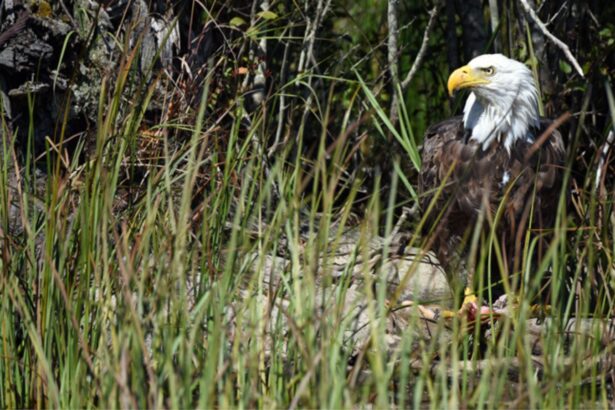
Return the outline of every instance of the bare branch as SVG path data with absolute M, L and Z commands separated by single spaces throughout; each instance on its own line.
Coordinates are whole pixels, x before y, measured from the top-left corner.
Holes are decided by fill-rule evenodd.
M 412 66 L 405 79 L 402 81 L 401 86 L 402 90 L 406 89 L 412 80 L 421 64 L 425 56 L 431 32 L 434 26 L 436 18 L 440 10 L 441 6 L 438 2 L 430 12 L 430 18 L 423 35 L 422 43 L 419 51 Z
M 544 23 L 540 19 L 535 12 L 530 6 L 526 0 L 519 0 L 521 4 L 526 12 L 531 18 L 546 37 L 548 38 L 557 46 L 562 50 L 568 60 L 569 60 L 581 77 L 585 77 L 584 76 L 583 72 L 578 62 L 571 52 L 569 47 L 563 42 L 556 37 L 549 31 Z
M 308 19 L 306 12 L 306 25 L 305 34 L 303 42 L 304 46 L 300 56 L 297 71 L 299 73 L 303 73 L 309 71 L 308 62 L 312 62 L 312 68 L 316 67 L 316 60 L 314 56 L 314 48 L 317 31 L 319 30 L 322 21 L 330 8 L 331 0 L 318 0 L 315 16 L 313 20 Z M 311 109 L 313 97 L 313 93 L 309 93 L 306 99 L 302 121 L 304 121 Z M 312 83 L 312 76 L 310 73 L 306 78 L 307 87 L 310 88 Z
M 397 62 L 398 58 L 398 31 L 397 8 L 400 0 L 388 0 L 388 10 L 387 14 L 388 26 L 388 63 L 392 81 L 393 84 L 397 84 L 399 80 L 398 66 Z
M 314 45 L 317 32 L 320 26 L 322 20 L 330 8 L 331 0 L 318 0 L 317 7 L 314 20 L 308 18 L 306 12 L 306 26 L 304 42 L 304 47 L 300 55 L 297 71 L 301 74 L 306 68 L 307 60 L 315 61 L 313 54 Z
M 388 4 L 389 6 L 388 13 L 389 35 L 388 48 L 389 68 L 391 72 L 393 87 L 393 97 L 390 112 L 390 119 L 393 124 L 397 123 L 398 115 L 397 107 L 398 103 L 398 97 L 396 87 L 399 81 L 397 63 L 397 38 L 398 34 L 397 25 L 397 0 L 389 0 Z M 426 53 L 429 38 L 441 6 L 438 2 L 429 13 L 430 18 L 424 32 L 421 46 L 412 66 L 405 78 L 400 84 L 402 91 L 407 88 L 418 70 Z
M 564 2 L 557 12 L 551 16 L 547 22 L 544 24 L 547 25 L 547 26 L 553 23 L 559 16 L 562 12 L 568 9 L 568 3 L 569 2 L 565 1 Z M 541 6 L 542 8 L 542 6 L 547 3 L 542 3 Z
M 283 91 L 280 95 L 278 111 L 278 122 L 274 141 L 268 151 L 268 156 L 270 159 L 277 150 L 279 146 L 284 124 L 285 126 L 284 117 L 287 106 L 286 103 L 286 95 Z M 288 66 L 288 59 L 290 44 L 290 40 L 287 40 L 284 46 L 284 50 L 283 57 L 280 69 L 280 88 L 282 88 L 286 82 Z M 292 38 L 292 26 L 291 26 L 288 38 Z

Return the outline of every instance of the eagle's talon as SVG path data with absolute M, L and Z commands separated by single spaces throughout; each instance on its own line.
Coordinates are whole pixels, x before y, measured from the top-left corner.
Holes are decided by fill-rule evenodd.
M 462 305 L 462 307 L 467 304 L 472 304 L 476 305 L 478 301 L 478 300 L 474 292 L 471 288 L 467 287 L 464 290 L 464 299 Z

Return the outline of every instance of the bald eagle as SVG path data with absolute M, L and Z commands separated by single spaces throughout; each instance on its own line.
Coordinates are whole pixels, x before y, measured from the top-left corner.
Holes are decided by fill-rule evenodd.
M 550 122 L 540 118 L 538 106 L 538 92 L 531 72 L 526 65 L 500 54 L 478 56 L 451 74 L 448 80 L 449 95 L 460 89 L 470 89 L 462 116 L 448 119 L 428 128 L 424 137 L 419 184 L 422 209 L 428 212 L 426 230 L 430 231 L 433 249 L 446 270 L 467 253 L 469 239 L 482 212 L 485 229 L 491 229 L 493 224 L 508 273 L 517 272 L 522 241 L 528 228 L 537 233 L 552 227 L 561 188 L 565 151 L 561 135 L 558 131 L 549 128 Z

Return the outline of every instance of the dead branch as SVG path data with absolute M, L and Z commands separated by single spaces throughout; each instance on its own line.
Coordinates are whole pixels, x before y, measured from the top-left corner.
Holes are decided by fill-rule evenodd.
M 430 14 L 430 18 L 423 35 L 422 43 L 416 58 L 410 70 L 403 81 L 401 83 L 401 87 L 404 91 L 409 85 L 419 68 L 425 56 L 431 33 L 435 24 L 436 17 L 438 16 L 441 7 L 441 3 L 437 3 L 432 9 L 429 13 Z
M 583 72 L 578 62 L 571 52 L 569 47 L 563 42 L 556 37 L 549 31 L 544 23 L 540 19 L 535 12 L 530 6 L 526 0 L 519 0 L 521 4 L 526 12 L 532 19 L 545 36 L 551 40 L 554 44 L 562 50 L 566 57 L 571 63 L 580 76 L 584 78 Z
M 402 91 L 406 89 L 416 74 L 425 56 L 430 36 L 434 26 L 436 18 L 442 5 L 438 2 L 429 13 L 430 17 L 424 32 L 421 46 L 412 66 L 403 81 L 399 83 L 397 58 L 398 54 L 397 45 L 398 28 L 397 19 L 397 0 L 389 0 L 388 18 L 389 30 L 388 48 L 389 68 L 391 72 L 393 87 L 393 97 L 390 112 L 390 119 L 393 124 L 397 123 L 398 115 L 397 107 L 399 98 L 396 89 L 396 84 L 400 84 Z
M 331 5 L 331 0 L 318 0 L 315 16 L 313 20 L 309 19 L 307 11 L 308 6 L 306 1 L 306 29 L 303 42 L 304 46 L 300 55 L 297 71 L 298 73 L 302 73 L 308 70 L 308 61 L 311 62 L 314 68 L 317 64 L 314 55 L 314 46 L 317 33 L 323 19 L 329 10 Z M 313 97 L 313 93 L 310 92 L 306 99 L 302 122 L 304 121 L 311 109 Z M 312 75 L 308 75 L 306 79 L 307 87 L 311 87 L 312 81 Z
M 308 14 L 306 9 L 306 34 L 304 38 L 304 46 L 300 56 L 297 72 L 301 73 L 306 70 L 307 61 L 314 61 L 313 51 L 316 35 L 323 18 L 330 8 L 331 0 L 319 0 L 317 6 L 316 12 L 313 20 L 309 19 Z M 306 7 L 307 9 L 307 2 Z
M 285 112 L 287 108 L 286 99 L 286 95 L 283 91 L 280 95 L 280 98 L 278 110 L 278 122 L 276 130 L 274 142 L 269 149 L 267 155 L 270 159 L 275 153 L 279 147 L 283 129 L 286 124 L 284 120 Z M 282 88 L 286 82 L 288 66 L 288 60 L 290 45 L 291 43 L 289 39 L 284 45 L 284 51 L 280 71 L 280 88 Z M 289 38 L 292 38 L 292 26 L 290 29 Z

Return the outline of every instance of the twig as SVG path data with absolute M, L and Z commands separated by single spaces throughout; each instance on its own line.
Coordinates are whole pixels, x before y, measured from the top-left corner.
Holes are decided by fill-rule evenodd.
M 526 0 L 519 0 L 521 4 L 526 12 L 532 19 L 545 36 L 548 38 L 557 46 L 562 50 L 566 57 L 572 64 L 580 76 L 584 78 L 583 72 L 578 62 L 571 52 L 569 47 L 563 42 L 556 37 L 549 31 L 544 23 L 540 19 L 537 15 L 535 11 L 531 8 Z
M 324 17 L 330 9 L 331 0 L 319 0 L 317 4 L 315 16 L 313 20 L 310 20 L 307 16 L 307 6 L 308 2 L 306 2 L 306 29 L 303 41 L 303 49 L 300 55 L 297 71 L 300 75 L 308 70 L 308 62 L 311 62 L 314 67 L 315 67 L 314 49 L 316 34 Z M 302 118 L 303 123 L 311 109 L 313 97 L 313 93 L 309 93 L 305 102 L 305 106 Z M 306 78 L 307 87 L 310 88 L 312 84 L 312 76 L 310 73 Z
M 300 56 L 297 71 L 299 74 L 306 70 L 307 61 L 314 61 L 313 52 L 316 35 L 322 20 L 330 8 L 331 0 L 319 0 L 318 2 L 314 20 L 312 22 L 308 17 L 306 24 L 306 34 L 304 38 L 304 46 Z
M 552 134 L 556 130 L 571 117 L 571 112 L 566 112 L 552 122 L 542 134 L 536 140 L 527 152 L 525 156 L 525 161 L 529 160 L 535 152 L 537 152 L 540 148 Z
M 431 32 L 435 24 L 436 17 L 438 16 L 441 6 L 439 2 L 432 9 L 429 13 L 430 14 L 430 18 L 427 25 L 423 35 L 422 43 L 419 51 L 412 66 L 405 79 L 402 81 L 401 86 L 402 90 L 406 89 L 412 80 L 421 64 L 425 56 Z
M 568 4 L 567 1 L 564 1 L 564 2 L 560 8 L 554 15 L 550 17 L 548 22 L 545 23 L 547 26 L 552 24 L 559 16 L 562 12 L 568 8 Z M 542 8 L 542 6 L 547 3 L 542 3 L 541 6 Z
M 285 123 L 284 118 L 287 107 L 286 104 L 286 92 L 281 92 L 279 97 L 278 120 L 274 141 L 268 151 L 268 156 L 270 159 L 279 147 L 282 133 Z M 282 89 L 286 83 L 288 64 L 288 58 L 290 45 L 291 41 L 289 40 L 285 43 L 282 61 L 280 69 L 280 88 Z M 293 34 L 292 27 L 291 25 L 288 39 L 291 39 Z M 284 34 L 282 34 L 283 39 Z
M 411 208 L 407 207 L 402 207 L 402 214 L 398 220 L 390 234 L 390 238 L 393 238 L 398 235 L 403 225 L 409 217 L 416 215 L 419 209 L 418 204 L 419 203 L 415 203 Z
M 71 14 L 69 10 L 66 5 L 65 5 L 63 0 L 59 0 L 59 3 L 65 14 L 70 21 L 72 26 L 73 26 L 73 29 L 78 30 L 79 27 L 77 23 Z
M 261 104 L 265 97 L 265 85 L 266 81 L 265 74 L 267 68 L 266 64 L 267 48 L 267 40 L 266 36 L 264 36 L 257 41 L 259 42 L 251 45 L 249 53 L 249 59 L 256 67 L 251 86 L 250 96 L 254 105 L 257 106 Z M 257 23 L 257 3 L 259 0 L 254 0 L 251 12 L 251 25 L 254 27 Z M 270 6 L 268 0 L 260 0 L 260 10 L 268 11 Z M 246 75 L 244 82 L 246 87 L 248 86 L 250 76 Z
M 397 64 L 396 60 L 397 56 L 397 37 L 398 33 L 396 12 L 397 0 L 389 0 L 388 20 L 389 28 L 388 54 L 390 67 L 393 83 L 393 97 L 390 112 L 390 119 L 393 124 L 397 123 L 398 115 L 397 107 L 398 105 L 398 94 L 396 88 L 398 81 Z M 406 89 L 416 74 L 425 56 L 431 32 L 435 23 L 435 21 L 441 7 L 440 3 L 437 3 L 429 13 L 430 18 L 424 32 L 421 46 L 411 68 L 404 79 L 400 84 L 402 91 Z

